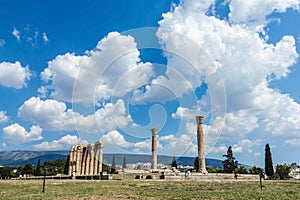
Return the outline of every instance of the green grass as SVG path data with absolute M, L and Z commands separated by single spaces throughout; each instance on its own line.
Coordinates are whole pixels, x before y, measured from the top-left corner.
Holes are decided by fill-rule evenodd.
M 42 193 L 42 180 L 2 180 L 0 183 L 0 199 L 76 199 L 219 199 L 289 199 L 300 199 L 300 181 L 293 180 L 283 181 L 263 181 L 263 191 L 260 190 L 259 181 L 227 180 L 185 180 L 179 181 L 157 180 L 131 180 L 122 181 L 118 180 L 100 181 L 89 181 L 79 180 L 75 181 L 69 180 L 46 180 L 45 193 Z

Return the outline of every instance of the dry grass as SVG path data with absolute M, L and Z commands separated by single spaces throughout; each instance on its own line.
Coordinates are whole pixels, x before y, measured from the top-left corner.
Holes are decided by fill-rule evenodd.
M 291 180 L 287 181 L 263 181 L 263 191 L 260 190 L 259 181 L 227 180 L 187 180 L 179 181 L 157 180 L 140 180 L 122 181 L 112 180 L 108 181 L 60 180 L 46 180 L 46 184 L 45 193 L 42 193 L 42 180 L 8 180 L 6 181 L 0 181 L 0 199 L 300 199 L 300 181 Z

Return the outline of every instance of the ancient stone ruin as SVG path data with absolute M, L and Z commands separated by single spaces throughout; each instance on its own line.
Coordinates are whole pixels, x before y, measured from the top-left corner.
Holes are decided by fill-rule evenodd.
M 75 172 L 76 176 L 95 175 L 99 175 L 102 170 L 103 145 L 101 142 L 98 141 L 94 144 L 83 144 L 72 146 L 70 150 L 70 157 L 68 174 L 73 176 Z
M 197 128 L 197 134 L 198 152 L 198 160 L 199 172 L 204 174 L 208 173 L 206 169 L 205 159 L 204 144 L 204 136 L 203 125 L 203 121 L 204 117 L 202 116 L 196 116 Z
M 103 144 L 99 140 L 94 144 L 84 144 L 72 146 L 70 150 L 70 154 L 69 169 L 68 174 L 74 176 L 100 175 L 102 171 Z M 203 121 L 204 117 L 202 116 L 196 116 L 197 128 L 198 157 L 198 164 L 200 173 L 207 174 L 206 166 L 205 162 L 204 141 Z M 157 135 L 158 129 L 152 127 L 151 131 L 152 137 L 152 155 L 151 172 L 158 172 L 157 165 Z M 126 163 L 126 161 L 123 162 Z
M 158 129 L 154 128 L 151 129 L 152 137 L 152 159 L 151 168 L 152 170 L 156 170 L 157 168 L 157 133 Z

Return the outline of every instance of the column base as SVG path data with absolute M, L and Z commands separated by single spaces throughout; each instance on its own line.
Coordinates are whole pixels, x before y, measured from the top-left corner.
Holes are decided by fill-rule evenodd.
M 201 169 L 200 168 L 199 173 L 205 174 L 208 174 L 207 170 L 205 169 Z

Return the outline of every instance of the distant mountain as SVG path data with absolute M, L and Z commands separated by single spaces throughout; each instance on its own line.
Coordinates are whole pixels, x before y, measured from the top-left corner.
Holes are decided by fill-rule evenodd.
M 62 159 L 66 159 L 69 153 L 69 151 L 29 151 L 25 150 L 27 151 L 0 151 L 0 166 L 4 166 L 8 165 L 13 166 L 24 165 L 29 162 L 34 165 L 38 163 L 38 159 L 41 159 L 41 163 L 44 163 L 46 161 Z
M 61 159 L 66 159 L 70 151 L 0 151 L 0 166 L 4 166 L 8 165 L 13 166 L 24 165 L 29 162 L 35 165 L 38 161 L 39 158 L 43 164 L 46 161 Z M 126 164 L 144 163 L 151 162 L 153 156 L 142 154 L 116 154 L 116 165 L 122 165 L 124 156 L 126 156 Z M 176 157 L 177 161 L 177 165 L 190 166 L 194 166 L 195 157 Z M 171 165 L 173 158 L 173 156 L 158 155 L 158 163 L 167 165 Z M 206 158 L 206 165 L 214 167 L 222 167 L 222 162 L 221 160 Z M 114 154 L 103 154 L 103 163 L 108 164 L 112 164 L 112 158 Z
M 118 165 L 122 165 L 123 161 L 123 157 L 126 156 L 126 163 L 128 164 L 132 164 L 140 162 L 141 163 L 145 163 L 149 162 L 150 163 L 152 159 L 152 155 L 138 154 L 115 154 L 116 156 L 116 164 Z M 176 159 L 177 165 L 190 166 L 194 166 L 195 157 L 176 157 Z M 174 156 L 170 156 L 158 155 L 157 162 L 166 165 L 171 165 Z M 222 162 L 221 160 L 206 158 L 206 164 L 207 166 L 218 167 L 223 167 Z M 104 154 L 103 157 L 103 162 L 108 164 L 112 164 L 112 159 L 114 154 Z

